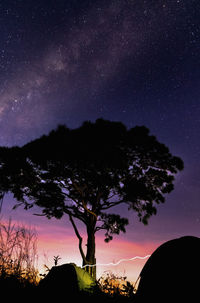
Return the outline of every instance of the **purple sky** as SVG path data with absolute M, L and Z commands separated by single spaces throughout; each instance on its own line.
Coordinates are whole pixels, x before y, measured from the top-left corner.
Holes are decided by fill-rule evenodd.
M 133 257 L 138 251 L 133 245 L 140 245 L 139 253 L 145 254 L 150 252 L 161 243 L 169 239 L 184 235 L 192 235 L 199 236 L 200 224 L 200 167 L 199 163 L 200 153 L 200 82 L 200 4 L 198 0 L 119 1 L 93 1 L 64 0 L 54 1 L 28 1 L 2 0 L 0 4 L 0 140 L 0 145 L 5 146 L 21 145 L 48 132 L 59 124 L 66 124 L 69 128 L 79 127 L 85 119 L 93 121 L 100 117 L 116 121 L 121 121 L 128 127 L 139 125 L 146 125 L 152 134 L 168 146 L 172 154 L 179 156 L 184 160 L 185 168 L 176 178 L 175 189 L 167 198 L 165 204 L 159 206 L 157 215 L 150 219 L 148 227 L 139 223 L 136 216 L 121 207 L 116 210 L 129 218 L 130 224 L 127 229 L 127 233 L 114 238 L 107 249 L 100 235 L 98 240 L 99 246 L 105 252 L 106 262 L 118 261 L 119 257 Z M 36 217 L 22 209 L 15 211 L 11 210 L 13 204 L 12 197 L 8 196 L 5 200 L 2 215 L 4 219 L 12 216 L 13 220 L 30 223 L 35 226 L 44 249 L 49 245 L 55 248 L 55 240 L 59 238 L 61 242 L 67 245 L 74 236 L 73 248 L 78 244 L 69 222 L 64 218 L 60 221 Z M 126 242 L 125 249 L 118 254 L 119 248 L 116 243 Z M 59 246 L 63 254 L 65 249 Z M 104 253 L 99 253 L 100 260 Z M 78 257 L 78 247 L 76 251 Z

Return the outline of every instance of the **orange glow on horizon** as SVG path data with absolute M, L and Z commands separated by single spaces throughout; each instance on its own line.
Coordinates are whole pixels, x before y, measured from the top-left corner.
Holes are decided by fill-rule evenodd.
M 134 260 L 124 261 L 119 264 L 115 266 L 109 265 L 98 265 L 98 263 L 103 264 L 113 263 L 117 263 L 121 259 L 129 259 L 138 256 L 144 257 L 145 256 L 151 254 L 158 245 L 155 243 L 134 243 L 120 239 L 113 241 L 109 243 L 105 243 L 103 237 L 96 237 L 96 251 L 97 273 L 97 278 L 99 278 L 106 272 L 110 272 L 114 273 L 119 276 L 127 276 L 127 280 L 132 281 L 136 281 L 141 270 L 147 259 L 139 260 L 141 259 Z M 59 264 L 68 263 L 74 263 L 78 266 L 82 266 L 82 262 L 78 247 L 78 240 L 75 235 L 64 236 L 60 236 L 52 239 L 50 235 L 41 235 L 38 240 L 38 249 L 40 258 L 39 262 L 39 266 L 40 270 L 44 269 L 44 263 L 49 267 L 54 266 L 53 257 L 59 255 L 61 258 Z
M 38 240 L 37 243 L 38 269 L 40 273 L 44 273 L 45 269 L 44 264 L 50 268 L 54 265 L 54 256 L 58 256 L 61 258 L 58 264 L 70 263 L 74 263 L 78 266 L 82 266 L 82 260 L 79 251 L 78 244 L 78 240 L 72 228 L 68 225 L 64 226 L 59 223 L 60 221 L 51 220 L 51 221 L 40 219 L 41 223 L 36 226 L 32 225 L 31 227 L 36 230 Z M 116 263 L 121 259 L 129 259 L 138 256 L 143 257 L 152 253 L 160 244 L 159 242 L 133 242 L 128 240 L 124 240 L 122 236 L 115 237 L 111 242 L 105 244 L 103 235 L 98 235 L 96 238 L 96 262 L 101 264 Z M 106 272 L 111 272 L 119 276 L 126 276 L 128 281 L 136 281 L 142 268 L 146 262 L 146 259 L 142 260 L 137 259 L 137 260 L 124 261 L 116 266 L 109 265 L 101 266 L 97 266 L 97 278 L 99 278 Z M 26 223 L 20 223 L 12 220 L 13 224 L 26 226 L 30 229 L 30 225 Z M 85 240 L 83 243 L 83 248 L 85 251 Z M 84 233 L 82 233 L 83 239 L 86 239 Z

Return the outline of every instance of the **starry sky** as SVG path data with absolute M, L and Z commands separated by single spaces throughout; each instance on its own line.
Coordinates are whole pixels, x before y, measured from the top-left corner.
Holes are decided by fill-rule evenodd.
M 121 258 L 130 258 L 137 254 L 145 255 L 152 252 L 158 245 L 167 240 L 187 234 L 200 236 L 200 136 L 200 0 L 67 0 L 26 0 L 1 0 L 0 5 L 0 146 L 23 145 L 29 141 L 49 132 L 59 124 L 65 124 L 71 128 L 76 128 L 86 120 L 94 121 L 100 117 L 114 121 L 122 121 L 128 128 L 144 124 L 159 141 L 165 143 L 173 154 L 182 158 L 185 165 L 184 171 L 177 175 L 174 190 L 167 198 L 165 204 L 158 207 L 158 214 L 151 219 L 148 226 L 143 226 L 134 215 L 122 208 L 116 210 L 128 217 L 130 222 L 126 233 L 117 237 L 109 244 L 104 244 L 101 235 L 97 239 L 97 258 L 101 263 L 117 261 Z M 64 260 L 73 259 L 78 263 L 79 255 L 76 240 L 71 227 L 66 219 L 49 221 L 45 218 L 39 218 L 22 210 L 12 211 L 12 197 L 8 195 L 3 208 L 3 216 L 37 225 L 40 250 L 62 255 Z M 138 262 L 137 265 L 127 265 L 132 270 L 127 274 L 134 279 L 143 264 Z

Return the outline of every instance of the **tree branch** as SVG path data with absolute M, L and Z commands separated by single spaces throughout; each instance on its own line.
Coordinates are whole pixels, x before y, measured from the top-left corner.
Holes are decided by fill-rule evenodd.
M 0 193 L 0 214 L 2 211 L 3 202 L 4 198 L 5 192 L 1 192 L 3 193 Z
M 33 213 L 33 215 L 38 216 L 46 216 L 46 214 L 41 214 Z
M 101 226 L 97 226 L 95 229 L 95 233 L 100 230 L 105 230 L 106 228 Z
M 108 200 L 114 197 L 115 195 L 116 197 L 116 194 L 112 194 L 111 196 L 106 199 Z
M 83 207 L 86 212 L 91 214 L 92 215 L 97 219 L 97 216 L 92 210 L 88 209 L 87 205 L 82 197 L 82 202 Z M 82 189 L 72 180 L 72 183 L 74 187 L 79 193 L 83 198 L 84 197 L 84 193 Z
M 84 200 L 82 200 L 83 207 L 86 211 L 86 212 L 91 214 L 92 215 L 97 219 L 97 216 L 92 210 L 88 209 L 86 203 L 85 204 Z
M 79 232 L 72 217 L 73 216 L 69 214 L 69 219 L 74 229 L 76 235 L 79 240 L 79 249 L 81 256 L 83 260 L 83 264 L 84 266 L 87 262 L 86 263 L 86 258 L 82 248 L 82 240 L 83 240 L 79 233 Z
M 102 204 L 102 205 L 101 209 L 104 210 L 108 209 L 114 206 L 116 206 L 122 203 L 126 202 L 128 201 L 121 200 L 120 201 L 114 202 L 109 202 L 109 205 L 105 204 L 106 203 Z

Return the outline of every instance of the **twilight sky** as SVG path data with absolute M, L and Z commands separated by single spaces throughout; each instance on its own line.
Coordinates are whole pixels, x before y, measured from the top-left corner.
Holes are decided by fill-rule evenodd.
M 104 244 L 102 234 L 97 238 L 97 263 L 116 262 L 121 258 L 131 258 L 138 254 L 144 255 L 152 252 L 162 242 L 185 234 L 200 236 L 200 167 L 199 163 L 200 153 L 200 0 L 56 0 L 1 0 L 0 5 L 0 145 L 12 146 L 21 145 L 48 132 L 60 124 L 65 124 L 71 128 L 78 127 L 86 120 L 94 121 L 98 118 L 121 121 L 129 128 L 138 125 L 145 125 L 158 140 L 166 144 L 174 155 L 179 156 L 183 159 L 186 168 L 176 178 L 175 189 L 167 198 L 165 204 L 158 207 L 158 214 L 151 219 L 148 226 L 143 226 L 138 221 L 136 216 L 121 207 L 116 210 L 129 218 L 130 224 L 127 228 L 127 233 L 115 238 L 110 244 Z M 37 228 L 40 252 L 51 255 L 61 255 L 64 261 L 80 263 L 77 240 L 71 227 L 66 218 L 59 221 L 36 217 L 22 209 L 11 211 L 13 203 L 11 196 L 6 196 L 2 214 L 3 218 L 11 216 L 13 220 L 31 224 Z M 124 270 L 128 277 L 135 279 L 143 263 L 140 261 L 123 265 L 119 270 Z

